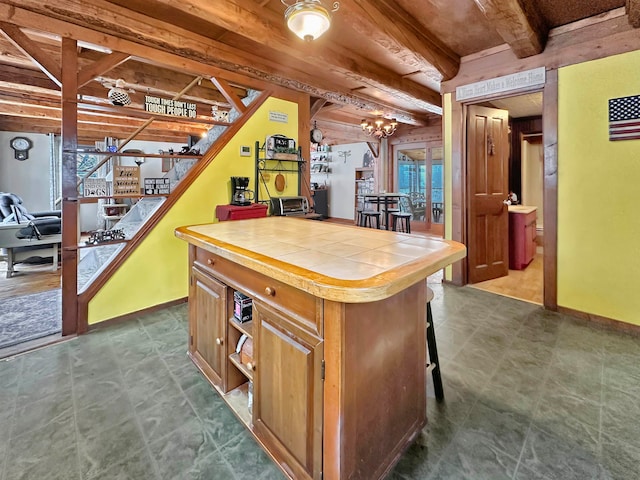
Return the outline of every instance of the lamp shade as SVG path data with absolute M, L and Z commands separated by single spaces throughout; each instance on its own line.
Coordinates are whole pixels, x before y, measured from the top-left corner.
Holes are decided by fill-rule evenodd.
M 288 7 L 285 13 L 288 28 L 300 38 L 307 41 L 311 41 L 318 38 L 329 29 L 331 21 L 331 17 L 329 13 L 321 4 L 311 1 L 300 1 Z

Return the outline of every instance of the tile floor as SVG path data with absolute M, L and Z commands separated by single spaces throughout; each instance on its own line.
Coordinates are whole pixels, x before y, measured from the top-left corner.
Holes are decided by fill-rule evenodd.
M 561 315 L 547 312 L 535 305 L 473 289 L 434 285 L 433 308 L 445 387 L 445 403 L 436 403 L 429 381 L 428 426 L 390 474 L 389 479 L 549 480 L 640 479 L 640 339 L 593 328 Z M 76 339 L 0 362 L 0 480 L 98 479 L 102 480 L 191 479 L 211 480 L 278 479 L 284 478 L 186 357 L 186 308 L 185 304 L 102 329 Z

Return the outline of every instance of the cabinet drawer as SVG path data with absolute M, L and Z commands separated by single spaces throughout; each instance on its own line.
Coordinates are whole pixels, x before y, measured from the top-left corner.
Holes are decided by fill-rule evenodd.
M 307 331 L 322 336 L 321 325 L 322 300 L 307 293 L 261 274 L 200 248 L 196 248 L 194 263 L 201 268 L 231 287 L 239 290 L 249 296 L 288 312 L 294 316 Z

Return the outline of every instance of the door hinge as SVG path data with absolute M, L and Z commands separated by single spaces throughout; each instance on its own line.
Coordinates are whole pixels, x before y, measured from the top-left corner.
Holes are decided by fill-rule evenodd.
M 191 333 L 190 338 L 190 345 L 193 345 L 193 336 Z
M 325 360 L 322 360 L 321 365 L 321 379 L 324 380 L 325 378 Z
M 193 284 L 193 276 L 190 276 L 190 286 L 194 285 Z

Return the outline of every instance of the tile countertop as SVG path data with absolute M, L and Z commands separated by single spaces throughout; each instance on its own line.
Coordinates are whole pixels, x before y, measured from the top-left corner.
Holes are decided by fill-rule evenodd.
M 339 224 L 286 217 L 269 217 L 265 218 L 180 227 L 175 232 L 177 237 L 229 260 L 324 299 L 349 303 L 359 303 L 381 300 L 399 292 L 465 256 L 467 251 L 463 244 L 434 237 L 427 237 Z
M 514 205 L 509 205 L 508 208 L 509 213 L 519 213 L 526 214 L 531 213 L 537 210 L 536 206 Z

